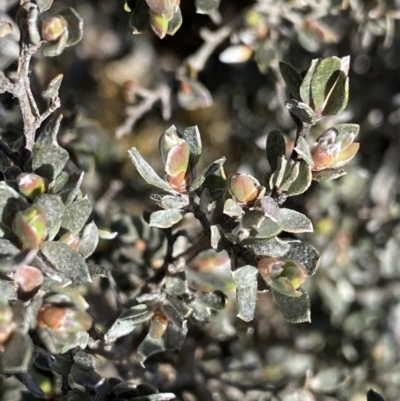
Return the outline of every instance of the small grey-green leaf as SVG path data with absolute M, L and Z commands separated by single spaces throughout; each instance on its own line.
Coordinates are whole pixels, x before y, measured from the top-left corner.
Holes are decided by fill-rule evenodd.
M 312 105 L 311 83 L 315 70 L 317 66 L 320 61 L 320 59 L 313 59 L 300 87 L 300 95 L 302 102 L 310 106 Z
M 165 209 L 180 209 L 184 208 L 188 206 L 189 202 L 188 198 L 179 194 L 175 195 L 159 195 L 155 196 L 155 195 L 151 196 L 153 200 L 156 200 L 160 205 L 162 207 Z
M 301 194 L 305 192 L 310 186 L 312 181 L 312 177 L 311 168 L 305 161 L 301 160 L 299 163 L 299 173 L 296 179 L 289 187 L 287 191 L 287 196 L 293 196 Z
M 95 223 L 93 221 L 88 224 L 85 227 L 79 241 L 78 250 L 82 255 L 85 259 L 92 255 L 96 248 L 98 243 L 99 237 L 98 229 Z
M 51 80 L 48 85 L 45 91 L 43 92 L 43 96 L 48 99 L 52 99 L 58 96 L 59 91 L 63 78 L 63 74 L 59 74 Z
M 301 101 L 300 94 L 300 87 L 303 80 L 301 76 L 294 67 L 287 63 L 283 62 L 279 62 L 279 66 L 281 74 L 288 88 L 292 98 Z
M 146 321 L 150 319 L 153 315 L 154 311 L 145 304 L 139 304 L 122 313 L 121 315 L 106 332 L 105 337 L 105 342 L 113 342 L 117 339 L 126 335 L 130 333 L 135 329 L 137 325 Z
M 270 285 L 274 293 L 278 292 L 283 295 L 296 298 L 302 295 L 301 291 L 295 289 L 294 285 L 292 283 L 288 278 L 284 277 L 278 277 L 271 280 Z
M 215 203 L 212 197 L 211 197 L 209 189 L 206 186 L 201 192 L 199 206 L 200 211 L 204 213 L 205 214 L 209 214 L 215 204 Z
M 308 165 L 312 167 L 314 166 L 314 162 L 311 155 L 310 148 L 310 147 L 307 141 L 303 136 L 299 136 L 298 140 L 297 140 L 295 148 L 294 148 L 298 154 Z
M 0 227 L 1 228 L 5 226 L 10 230 L 15 214 L 21 210 L 26 209 L 29 205 L 23 196 L 15 190 L 2 181 L 0 184 L 0 214 L 1 218 Z
M 164 190 L 168 192 L 176 193 L 176 191 L 171 187 L 169 183 L 160 178 L 154 170 L 143 158 L 135 147 L 132 147 L 128 152 L 128 153 L 139 173 L 146 182 L 156 187 Z
M 296 323 L 311 322 L 310 300 L 307 293 L 301 288 L 299 289 L 303 294 L 299 297 L 291 297 L 284 295 L 279 292 L 273 290 L 274 295 L 277 305 L 285 319 L 291 323 Z
M 244 215 L 242 219 L 242 226 L 247 229 L 253 228 L 256 229 L 260 226 L 265 219 L 265 214 L 263 211 L 259 210 L 247 210 Z
M 343 124 L 339 124 L 334 127 L 337 131 L 336 141 L 334 142 L 341 143 L 345 143 L 352 142 L 357 135 L 358 135 L 360 128 L 359 124 L 344 123 Z
M 150 217 L 150 226 L 160 228 L 169 228 L 180 221 L 183 217 L 182 211 L 175 209 L 168 209 L 164 210 L 157 211 L 152 213 Z
M 67 45 L 68 39 L 68 31 L 66 28 L 56 42 L 45 42 L 41 47 L 42 54 L 46 57 L 55 57 L 60 55 L 65 49 Z
M 312 174 L 312 179 L 315 181 L 319 181 L 317 182 L 324 181 L 333 180 L 343 176 L 347 174 L 345 170 L 341 169 L 326 169 L 318 171 L 313 171 Z
M 62 188 L 59 193 L 63 201 L 66 206 L 70 205 L 76 198 L 80 192 L 80 187 L 83 181 L 84 175 L 83 171 L 80 173 L 70 173 L 68 176 L 68 180 Z
M 199 291 L 196 293 L 196 297 L 198 301 L 211 308 L 216 310 L 220 310 L 224 309 L 226 302 L 227 297 L 226 296 L 222 291 L 216 290 L 217 291 L 209 292 L 205 292 Z
M 80 386 L 88 390 L 92 390 L 97 389 L 100 385 L 104 383 L 105 379 L 94 370 L 94 367 L 88 364 L 84 364 L 83 360 L 81 367 L 79 363 L 74 363 L 69 373 L 68 378 L 68 382 L 73 386 Z M 81 353 L 83 351 L 78 351 Z
M 257 229 L 253 230 L 256 232 L 255 235 L 256 238 L 270 238 L 275 236 L 279 234 L 282 230 L 282 229 L 279 223 L 275 222 L 271 219 L 269 218 L 265 218 Z
M 62 220 L 61 225 L 63 228 L 76 234 L 80 232 L 89 218 L 92 211 L 92 207 L 90 202 L 88 198 L 84 196 L 84 198 L 76 201 L 66 207 Z
M 62 171 L 56 179 L 50 183 L 49 188 L 49 193 L 56 194 L 65 186 L 68 181 L 69 175 L 66 171 Z
M 220 2 L 220 0 L 196 0 L 195 2 L 196 8 L 196 12 L 200 14 L 210 14 L 214 11 L 218 9 Z
M 188 143 L 190 147 L 190 152 L 189 163 L 191 168 L 195 167 L 201 155 L 202 151 L 202 143 L 200 134 L 199 130 L 197 126 L 192 126 L 185 128 L 182 137 Z
M 280 208 L 280 218 L 279 223 L 283 231 L 294 233 L 308 232 L 312 232 L 313 228 L 312 223 L 309 218 L 305 216 L 305 215 L 294 210 L 285 208 Z
M 13 243 L 6 239 L 0 238 L 0 255 L 9 255 L 13 256 L 18 254 L 20 251 Z
M 60 113 L 59 115 L 53 114 L 42 124 L 40 128 L 39 133 L 35 142 L 36 145 L 44 146 L 53 144 L 57 144 L 57 137 L 60 127 L 63 116 Z M 24 171 L 27 171 L 26 167 Z
M 167 328 L 163 336 L 166 338 L 166 349 L 171 351 L 176 350 L 180 350 L 187 335 L 188 330 L 187 327 L 187 321 L 185 320 L 181 327 L 174 324 L 168 324 Z
M 287 253 L 290 248 L 290 245 L 276 237 L 270 239 L 264 238 L 254 238 L 250 237 L 242 241 L 242 245 L 251 249 L 254 254 L 258 256 L 271 257 L 279 258 L 283 256 Z
M 210 243 L 211 247 L 217 251 L 217 252 L 222 251 L 223 247 L 223 232 L 222 228 L 218 225 L 212 225 L 210 228 Z
M 238 311 L 237 316 L 243 320 L 247 322 L 253 321 L 257 298 L 257 282 L 258 270 L 255 266 L 247 265 L 240 268 L 233 272 L 233 279 L 236 285 L 236 295 L 237 305 Z
M 66 46 L 72 46 L 78 43 L 82 39 L 83 35 L 83 18 L 72 8 L 70 7 L 61 11 L 60 14 L 67 20 L 68 24 L 68 38 Z
M 45 345 L 48 350 L 53 354 L 62 354 L 74 348 L 79 347 L 85 349 L 87 345 L 89 338 L 89 334 L 85 331 L 80 331 L 71 334 L 66 337 L 65 332 L 60 333 L 57 329 L 46 327 L 40 327 L 38 331 L 40 338 Z
M 5 273 L 9 273 L 15 270 L 24 265 L 28 265 L 32 262 L 36 255 L 36 250 L 26 249 L 21 251 L 18 250 L 18 253 L 12 256 L 8 256 L 8 257 L 0 255 L 0 271 L 3 271 Z M 8 303 L 8 298 L 7 301 Z
M 267 217 L 274 222 L 278 222 L 279 218 L 279 207 L 277 203 L 273 198 L 269 196 L 265 196 L 260 200 L 260 204 L 262 209 L 265 214 L 266 218 Z
M 179 29 L 181 26 L 183 22 L 183 19 L 181 11 L 179 7 L 178 8 L 171 20 L 168 21 L 168 24 L 167 35 L 173 36 Z
M 287 260 L 292 260 L 301 264 L 306 268 L 308 277 L 315 274 L 318 268 L 321 256 L 319 252 L 311 245 L 300 241 L 292 241 L 288 242 L 290 247 L 287 253 L 285 253 L 284 258 Z
M 224 206 L 223 213 L 231 217 L 239 217 L 244 213 L 243 210 L 240 205 L 236 203 L 233 199 L 230 198 L 225 201 Z
M 168 298 L 171 302 L 178 305 L 177 307 L 185 316 L 188 311 L 186 302 L 184 305 L 186 306 L 182 307 L 181 301 L 174 297 L 181 297 L 188 293 L 188 287 L 185 272 L 179 272 L 174 274 L 168 274 L 165 281 L 165 288 L 167 292 L 172 296 Z
M 145 361 L 152 355 L 166 350 L 166 341 L 164 337 L 158 338 L 152 338 L 148 333 L 137 349 L 136 356 L 138 361 L 143 367 Z
M 312 108 L 306 104 L 302 102 L 300 102 L 294 99 L 292 99 L 285 102 L 285 106 L 288 110 L 299 118 L 302 122 L 306 124 L 313 125 L 316 123 L 316 117 L 314 112 Z
M 31 359 L 34 347 L 32 341 L 28 335 L 19 331 L 15 330 L 11 335 L 10 339 L 7 341 L 1 362 L 2 362 L 2 374 L 12 374 L 23 373 L 27 371 L 30 364 Z
M 280 186 L 280 190 L 286 192 L 292 184 L 296 180 L 298 176 L 300 171 L 299 162 L 294 162 L 293 160 L 289 160 L 287 164 L 286 170 L 281 184 Z
M 345 109 L 347 105 L 349 97 L 349 79 L 342 70 L 340 71 L 336 82 L 325 102 L 323 106 L 322 114 L 323 116 L 332 115 L 336 115 Z
M 278 160 L 278 166 L 274 173 L 271 175 L 269 184 L 270 188 L 276 188 L 274 187 L 280 188 L 286 173 L 288 163 L 285 157 L 286 156 L 281 156 Z
M 317 66 L 313 75 L 311 83 L 312 98 L 314 106 L 314 110 L 321 111 L 322 106 L 324 103 L 327 96 L 336 82 L 339 72 L 341 69 L 341 61 L 339 57 L 334 56 L 327 58 L 323 59 Z
M 267 159 L 273 172 L 278 168 L 279 163 L 278 159 L 285 155 L 286 151 L 286 144 L 284 138 L 279 129 L 275 129 L 270 132 L 267 137 L 266 145 L 266 149 Z
M 46 220 L 46 226 L 48 234 L 48 240 L 52 240 L 56 235 L 60 226 L 61 221 L 65 210 L 65 207 L 59 195 L 43 194 L 35 198 L 35 203 L 42 207 L 45 212 Z
M 223 158 L 218 159 L 205 168 L 201 173 L 194 181 L 190 187 L 190 191 L 194 191 L 202 185 L 206 178 L 220 169 L 225 162 L 226 161 L 226 157 L 221 157 Z
M 48 261 L 61 273 L 66 277 L 70 279 L 75 283 L 82 282 L 91 282 L 91 280 L 87 265 L 84 259 L 81 255 L 66 244 L 57 242 L 48 242 L 46 241 L 41 244 L 41 251 Z
M 171 302 L 166 302 L 161 305 L 161 310 L 165 315 L 167 317 L 168 321 L 173 323 L 174 324 L 179 327 L 182 327 L 185 317 L 181 312 L 181 311 L 176 308 L 175 305 L 172 305 Z M 183 302 L 181 301 L 177 300 L 179 301 L 177 302 Z M 190 311 L 189 309 L 189 313 L 190 315 Z M 182 309 L 182 306 L 181 308 L 178 309 Z
M 153 338 L 148 334 L 139 346 L 136 355 L 139 362 L 143 365 L 146 359 L 152 355 L 156 353 L 161 352 L 165 350 L 171 350 L 180 349 L 186 337 L 187 333 L 186 320 L 182 328 L 178 327 L 173 324 L 169 324 L 166 330 L 161 338 Z
M 69 158 L 69 154 L 66 150 L 55 144 L 50 144 L 42 147 L 40 146 L 34 145 L 32 152 L 33 159 L 32 160 L 32 168 L 34 172 L 41 176 L 51 180 L 55 179 L 61 172 L 65 166 Z

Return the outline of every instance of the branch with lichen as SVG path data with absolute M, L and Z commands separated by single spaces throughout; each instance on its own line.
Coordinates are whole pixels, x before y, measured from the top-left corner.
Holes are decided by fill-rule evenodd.
M 20 54 L 17 72 L 17 77 L 14 83 L 9 78 L 5 76 L 4 72 L 0 71 L 0 92 L 7 92 L 17 99 L 21 110 L 26 149 L 31 150 L 33 146 L 37 129 L 41 126 L 42 122 L 51 114 L 60 107 L 60 100 L 58 96 L 52 98 L 48 107 L 42 114 L 39 109 L 32 93 L 29 77 L 30 69 L 30 62 L 34 53 L 38 50 L 39 45 L 25 43 L 24 39 L 24 35 L 21 35 Z

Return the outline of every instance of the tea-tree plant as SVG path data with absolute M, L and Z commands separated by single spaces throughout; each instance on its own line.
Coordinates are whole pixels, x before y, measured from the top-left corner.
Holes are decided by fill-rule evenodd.
M 258 291 L 271 290 L 284 317 L 292 323 L 310 322 L 310 300 L 302 286 L 308 277 L 317 271 L 320 255 L 314 247 L 301 241 L 287 238 L 284 233 L 294 234 L 313 231 L 312 223 L 307 216 L 284 206 L 286 198 L 304 193 L 313 181 L 330 180 L 342 176 L 346 172 L 341 168 L 354 157 L 360 145 L 353 142 L 360 128 L 355 124 L 338 124 L 324 131 L 312 145 L 308 141 L 310 129 L 325 117 L 339 114 L 347 106 L 349 57 L 330 57 L 325 59 L 314 59 L 303 78 L 291 65 L 281 62 L 280 70 L 291 94 L 285 104 L 296 125 L 296 137 L 293 149 L 287 149 L 284 137 L 279 130 L 272 130 L 267 137 L 266 154 L 270 168 L 260 179 L 248 174 L 232 173 L 226 177 L 223 167 L 226 158 L 217 159 L 197 175 L 195 168 L 202 152 L 202 145 L 198 128 L 194 126 L 179 132 L 173 125 L 162 134 L 159 141 L 159 151 L 164 167 L 164 178 L 160 177 L 134 147 L 129 154 L 138 171 L 147 182 L 167 194 L 155 194 L 153 198 L 161 208 L 149 215 L 149 225 L 165 230 L 172 242 L 176 239 L 175 233 L 187 214 L 192 213 L 204 232 L 190 248 L 203 250 L 226 251 L 230 257 L 232 274 L 236 289 L 238 317 L 246 321 L 253 320 Z M 138 348 L 139 358 L 142 362 L 151 354 L 160 350 L 179 348 L 187 332 L 186 320 L 202 322 L 211 310 L 223 307 L 226 297 L 219 291 L 206 294 L 188 286 L 185 276 L 185 265 L 194 254 L 190 249 L 173 258 L 171 245 L 163 267 L 164 273 L 158 277 L 156 290 L 150 295 L 139 297 L 137 306 L 118 320 L 110 330 L 114 339 L 118 325 L 130 318 L 133 330 L 135 325 L 145 319 L 151 319 L 150 332 Z M 157 336 L 152 334 L 157 327 Z

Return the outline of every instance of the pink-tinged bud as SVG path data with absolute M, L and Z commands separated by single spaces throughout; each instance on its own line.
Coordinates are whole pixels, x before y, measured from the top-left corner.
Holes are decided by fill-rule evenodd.
M 47 234 L 45 212 L 40 206 L 34 205 L 22 211 L 18 212 L 14 218 L 12 226 L 14 232 L 20 240 L 24 249 L 37 249 L 39 245 L 45 238 Z
M 174 126 L 173 126 L 163 133 L 159 141 L 159 151 L 163 162 L 166 175 L 166 179 L 177 192 L 184 192 L 187 188 L 190 180 L 189 173 L 190 145 L 183 139 L 179 137 Z
M 286 261 L 284 265 L 283 266 L 283 270 L 280 277 L 284 277 L 288 279 L 296 290 L 305 282 L 307 276 L 304 269 L 302 268 L 293 261 Z
M 283 269 L 282 266 L 282 262 L 275 258 L 270 257 L 266 257 L 259 260 L 257 264 L 258 269 L 261 276 L 266 282 L 278 276 L 282 273 Z
M 318 171 L 330 167 L 338 157 L 340 152 L 340 144 L 326 145 L 320 145 L 319 143 L 315 143 L 311 149 L 311 153 L 314 164 L 313 170 Z
M 71 232 L 68 232 L 63 235 L 62 235 L 58 241 L 66 244 L 72 248 L 72 249 L 77 250 L 79 246 L 79 242 L 80 240 L 79 235 Z
M 185 174 L 188 170 L 189 166 L 190 148 L 189 144 L 185 141 L 183 141 L 176 145 L 169 150 L 167 158 L 165 164 L 165 171 L 169 176 L 176 177 L 180 175 Z
M 167 174 L 165 177 L 166 181 L 172 186 L 174 190 L 181 193 L 186 192 L 187 189 L 190 184 L 190 176 L 187 175 L 186 172 L 182 172 L 182 173 L 176 176 L 171 176 Z
M 172 126 L 166 131 L 161 135 L 159 142 L 159 150 L 162 161 L 165 167 L 165 171 L 168 175 L 175 176 L 187 171 L 189 162 L 190 151 L 190 147 L 188 143 L 183 139 L 179 137 L 176 130 L 174 126 Z
M 334 128 L 330 128 L 325 131 L 318 137 L 316 142 L 320 145 L 331 145 L 335 143 L 336 141 L 337 136 L 337 132 Z
M 38 323 L 40 327 L 47 327 L 67 333 L 72 334 L 81 331 L 86 331 L 90 329 L 92 325 L 92 319 L 88 313 L 84 311 L 76 310 L 72 308 L 53 305 L 45 305 L 40 310 L 38 314 Z
M 318 171 L 326 169 L 336 169 L 341 167 L 348 163 L 356 154 L 359 148 L 359 143 L 352 143 L 356 135 L 351 134 L 342 141 L 337 134 L 337 129 L 332 128 L 325 131 L 317 140 L 311 148 L 311 153 L 314 163 L 313 171 Z
M 30 199 L 32 199 L 41 194 L 46 193 L 48 186 L 48 180 L 36 174 L 32 173 L 21 173 L 17 178 L 19 190 L 23 195 Z
M 168 20 L 161 15 L 156 13 L 151 10 L 150 11 L 150 24 L 153 31 L 160 39 L 162 39 L 166 36 L 168 29 Z
M 168 320 L 165 314 L 159 309 L 154 313 L 154 314 L 151 320 L 149 330 L 149 335 L 154 339 L 160 339 L 164 333 L 167 328 L 168 324 Z
M 61 37 L 63 33 L 67 28 L 68 24 L 65 18 L 61 16 L 52 16 L 47 18 L 42 22 L 41 33 L 42 39 L 49 42 L 57 41 Z
M 37 316 L 38 320 L 38 324 L 43 327 L 48 327 L 56 329 L 60 329 L 63 325 L 64 319 L 67 312 L 67 308 L 60 307 L 53 305 L 46 305 L 41 308 Z
M 0 304 L 0 345 L 5 343 L 8 339 L 11 333 L 15 326 L 15 324 L 12 319 L 13 319 L 13 314 L 12 310 L 10 306 L 5 304 Z
M 26 293 L 30 293 L 39 288 L 43 281 L 43 276 L 42 272 L 38 269 L 32 266 L 28 265 L 24 265 L 19 267 L 16 271 L 14 277 L 14 281 L 19 285 L 19 291 Z
M 265 189 L 260 185 L 259 181 L 250 175 L 246 174 L 242 174 L 234 173 L 229 176 L 228 183 L 228 190 L 231 195 L 237 202 L 244 203 L 252 202 L 261 196 L 265 193 Z

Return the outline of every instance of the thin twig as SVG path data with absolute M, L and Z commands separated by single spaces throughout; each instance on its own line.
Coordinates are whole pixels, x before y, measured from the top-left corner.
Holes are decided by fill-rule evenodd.
M 28 44 L 24 42 L 26 35 L 21 34 L 20 54 L 18 63 L 17 78 L 15 84 L 8 79 L 3 72 L 0 72 L 0 92 L 7 92 L 14 96 L 18 101 L 20 108 L 23 121 L 23 129 L 25 140 L 25 146 L 27 150 L 32 150 L 35 139 L 36 132 L 46 118 L 50 116 L 61 105 L 60 100 L 57 96 L 52 99 L 47 109 L 41 114 L 34 97 L 31 89 L 29 76 L 30 70 L 30 64 L 32 57 L 41 45 Z
M 94 208 L 99 215 L 104 216 L 107 208 L 111 201 L 116 195 L 123 187 L 123 182 L 120 180 L 112 180 L 109 187 L 107 190 L 96 203 Z
M 170 97 L 171 90 L 167 85 L 163 83 L 153 90 L 149 90 L 139 87 L 132 88 L 132 94 L 142 97 L 143 99 L 140 103 L 133 105 L 127 106 L 126 111 L 126 118 L 123 124 L 116 129 L 116 138 L 119 139 L 130 132 L 137 121 L 146 113 L 151 110 L 155 103 L 161 101 L 162 113 L 164 120 L 168 120 L 171 114 Z
M 211 31 L 205 28 L 200 31 L 200 35 L 205 41 L 199 49 L 192 55 L 187 58 L 187 62 L 193 70 L 199 72 L 203 70 L 207 61 L 211 55 L 215 50 L 223 41 L 229 37 L 233 29 L 233 25 L 229 24 L 220 28 L 216 31 Z

